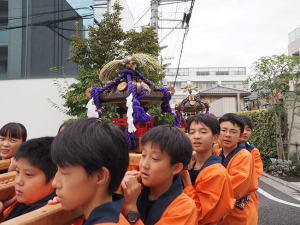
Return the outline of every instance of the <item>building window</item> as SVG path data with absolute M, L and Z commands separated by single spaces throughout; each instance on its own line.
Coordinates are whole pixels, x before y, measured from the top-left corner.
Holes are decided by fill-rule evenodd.
M 7 26 L 7 20 L 0 20 L 0 26 Z
M 89 14 L 93 15 L 94 11 L 93 6 L 90 9 L 82 8 L 82 4 L 76 0 L 51 1 L 47 0 L 31 1 L 28 6 L 26 1 L 0 1 L 0 27 L 4 27 L 8 26 L 8 28 L 0 30 L 0 59 L 7 62 L 5 69 L 7 74 L 1 74 L 0 79 L 52 78 L 53 74 L 49 69 L 53 67 L 59 68 L 64 67 L 65 77 L 76 77 L 79 73 L 77 64 L 66 59 L 70 54 L 71 36 L 76 34 L 74 21 L 78 22 L 78 30 L 85 30 L 88 25 L 93 26 L 93 20 L 92 16 L 85 16 Z M 86 5 L 94 6 L 94 1 L 87 0 Z M 3 45 L 9 50 L 3 52 Z M 80 35 L 85 36 L 85 32 L 80 32 Z M 38 26 L 32 26 L 32 24 L 41 24 Z M 4 70 L 3 64 L 0 71 Z M 63 72 L 59 71 L 58 76 Z M 29 20 L 24 19 L 28 16 Z M 44 56 L 46 51 L 47 57 Z
M 247 89 L 247 85 L 242 83 L 244 82 L 242 81 L 223 81 L 221 82 L 222 86 L 230 88 L 242 89 L 246 90 L 244 89 Z
M 176 82 L 175 85 L 175 89 L 181 89 L 181 84 L 182 86 L 181 82 Z
M 193 87 L 195 88 L 202 89 L 203 87 L 203 82 L 193 82 Z
M 7 63 L 5 62 L 0 62 L 0 73 L 6 73 L 7 71 Z
M 229 75 L 229 71 L 218 71 L 217 70 L 216 75 Z
M 209 76 L 210 74 L 210 72 L 208 71 L 197 71 L 196 74 L 198 76 Z
M 206 82 L 206 89 L 210 89 L 210 88 L 214 87 L 215 82 Z

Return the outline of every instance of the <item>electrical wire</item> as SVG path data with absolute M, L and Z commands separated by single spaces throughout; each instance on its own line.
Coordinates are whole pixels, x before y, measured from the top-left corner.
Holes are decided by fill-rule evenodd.
M 176 75 L 175 77 L 174 84 L 173 86 L 175 87 L 176 82 L 177 78 L 180 65 L 182 53 L 184 44 L 187 34 L 189 30 L 189 23 L 187 23 L 183 39 L 181 48 L 180 55 L 178 63 Z M 195 1 L 196 0 L 192 0 L 189 12 L 190 14 L 190 19 L 191 17 L 193 8 Z
M 182 22 L 178 23 L 180 24 L 176 24 L 178 25 L 170 31 L 165 37 L 161 40 L 160 41 L 158 44 L 160 44 L 169 34 L 179 26 Z
M 184 44 L 187 34 L 189 30 L 189 29 L 188 25 L 185 30 L 185 31 L 182 43 L 180 54 L 178 63 L 177 70 L 173 86 L 174 88 L 176 83 L 177 78 L 180 65 L 182 53 Z
M 139 20 L 135 23 L 133 24 L 135 25 L 143 18 L 150 9 L 150 6 L 148 9 Z

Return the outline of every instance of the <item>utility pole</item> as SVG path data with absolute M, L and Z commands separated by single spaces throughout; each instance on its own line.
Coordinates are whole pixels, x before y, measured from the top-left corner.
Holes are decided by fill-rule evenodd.
M 158 33 L 158 13 L 159 1 L 161 0 L 151 0 L 151 27 L 155 27 L 155 31 L 157 35 Z

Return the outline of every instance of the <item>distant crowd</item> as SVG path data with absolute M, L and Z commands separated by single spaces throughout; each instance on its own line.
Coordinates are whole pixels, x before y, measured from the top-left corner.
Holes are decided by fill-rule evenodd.
M 248 142 L 254 128 L 249 117 L 228 113 L 218 119 L 212 114 L 197 114 L 187 120 L 186 133 L 174 126 L 159 126 L 147 131 L 141 140 L 142 149 L 139 166 L 136 170 L 129 170 L 130 155 L 126 138 L 123 131 L 117 126 L 107 124 L 96 118 L 88 118 L 73 122 L 65 123 L 60 126 L 56 137 L 43 137 L 27 140 L 27 130 L 22 124 L 12 122 L 3 126 L 0 131 L 0 161 L 10 159 L 10 164 L 7 169 L 0 171 L 0 175 L 15 171 L 15 179 L 1 181 L 0 186 L 10 182 L 15 182 L 15 196 L 0 203 L 0 222 L 7 221 L 48 205 L 61 204 L 62 209 L 69 211 L 82 207 L 83 217 L 74 225 L 115 224 L 127 225 L 131 224 L 142 225 L 208 225 L 254 225 L 258 223 L 258 199 L 256 193 L 259 179 L 263 171 L 263 166 L 259 151 L 253 144 Z

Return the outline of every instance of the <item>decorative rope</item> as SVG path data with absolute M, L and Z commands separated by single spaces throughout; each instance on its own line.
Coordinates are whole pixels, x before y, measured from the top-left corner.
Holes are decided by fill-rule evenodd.
M 103 111 L 103 109 L 100 104 L 100 94 L 101 94 L 105 91 L 112 87 L 117 83 L 124 78 L 126 74 L 124 73 L 123 72 L 120 76 L 113 81 L 108 84 L 104 87 L 100 89 L 101 88 L 95 87 L 93 87 L 90 93 L 90 98 L 94 98 L 94 103 L 97 109 L 99 116 L 100 119 Z
M 182 123 L 185 128 L 187 124 L 186 123 L 180 110 L 181 110 L 181 106 L 179 109 L 179 105 L 178 107 L 175 107 L 175 110 L 176 118 L 179 122 L 181 124 Z
M 164 96 L 164 100 L 161 105 L 161 112 L 162 114 L 168 112 L 169 112 L 170 115 L 175 115 L 174 113 L 173 113 L 169 102 L 171 98 L 171 94 L 167 89 L 166 87 L 161 87 L 160 90 L 161 91 L 163 92 L 165 97 Z M 180 124 L 180 123 L 176 117 L 176 115 L 174 118 L 174 120 L 173 125 L 175 126 L 179 126 Z
M 133 93 L 133 118 L 135 126 L 138 123 L 144 124 L 148 121 L 151 121 L 151 117 L 145 112 L 143 107 L 140 106 L 140 102 L 145 94 L 145 90 L 141 85 L 141 92 L 138 96 L 136 89 L 136 85 L 133 85 L 131 81 L 132 81 L 131 77 L 135 75 L 151 86 L 156 86 L 141 74 L 135 70 L 124 69 L 121 75 L 113 81 L 109 83 L 109 84 L 102 88 L 93 87 L 90 93 L 92 99 L 94 97 L 94 102 L 98 112 L 100 119 L 103 109 L 100 104 L 100 95 L 105 91 L 112 87 L 126 76 L 127 78 L 129 94 Z M 159 90 L 163 92 L 165 97 L 163 102 L 161 106 L 162 113 L 168 112 L 172 115 L 175 115 L 171 110 L 169 102 L 171 98 L 170 92 L 164 86 Z M 125 135 L 129 145 L 130 150 L 136 148 L 135 138 L 135 134 L 128 132 L 128 127 L 125 130 Z M 174 123 L 175 127 L 180 125 L 180 121 L 175 116 L 173 125 Z
M 127 140 L 128 144 L 129 151 L 130 150 L 134 150 L 136 147 L 135 137 L 136 137 L 133 133 L 129 133 L 128 131 L 128 127 L 126 127 L 125 132 L 125 136 Z
M 181 111 L 182 105 L 183 105 L 189 101 L 189 97 L 188 97 L 182 101 L 179 105 L 179 106 L 175 108 L 176 110 L 176 116 L 179 121 L 183 121 L 185 127 L 186 125 L 186 124 L 183 118 Z M 209 105 L 206 103 L 200 100 L 199 98 L 195 97 L 194 96 L 194 100 L 199 103 L 204 105 L 206 109 L 206 110 L 205 114 L 209 114 Z

